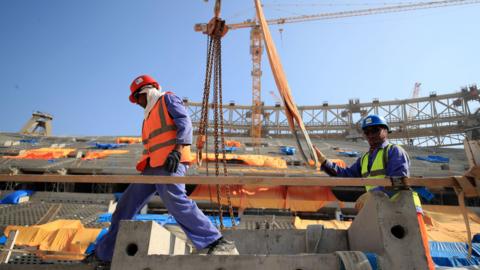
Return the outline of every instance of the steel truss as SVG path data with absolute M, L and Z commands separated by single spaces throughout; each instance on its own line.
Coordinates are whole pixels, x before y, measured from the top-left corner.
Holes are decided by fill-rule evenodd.
M 361 118 L 369 114 L 378 114 L 384 116 L 389 123 L 393 131 L 389 138 L 396 143 L 423 146 L 445 146 L 462 144 L 465 137 L 468 136 L 473 139 L 480 139 L 480 116 L 479 103 L 480 99 L 478 88 L 474 85 L 452 94 L 438 95 L 431 92 L 430 96 L 403 100 L 385 101 L 374 100 L 368 103 L 361 103 L 357 100 L 350 100 L 348 104 L 330 105 L 325 102 L 321 105 L 298 107 L 310 136 L 314 138 L 347 139 L 355 140 L 362 137 L 359 125 Z M 231 136 L 250 136 L 252 125 L 252 106 L 236 105 L 233 101 L 223 106 L 225 134 Z M 287 120 L 282 106 L 261 106 L 262 124 L 262 136 L 282 137 L 291 135 Z M 201 103 L 190 102 L 184 98 L 185 104 L 190 114 L 194 126 L 198 127 L 201 114 Z

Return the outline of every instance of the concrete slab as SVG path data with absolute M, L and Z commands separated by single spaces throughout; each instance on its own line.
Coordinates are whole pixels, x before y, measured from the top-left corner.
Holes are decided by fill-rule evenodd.
M 372 252 L 381 256 L 379 263 L 382 269 L 428 269 L 426 255 L 423 245 L 415 208 L 413 201 L 411 191 L 401 191 L 399 197 L 395 201 L 391 201 L 383 192 L 372 192 L 371 196 L 350 227 L 348 231 L 348 238 L 350 250 L 356 250 L 366 252 Z
M 126 258 L 133 257 L 137 258 L 142 257 L 147 257 L 150 255 L 181 255 L 190 253 L 190 248 L 185 242 L 166 229 L 161 226 L 157 223 L 152 221 L 144 222 L 124 220 L 120 222 L 120 227 L 116 242 L 112 263 L 112 267 L 122 267 Z
M 112 270 L 163 270 L 167 269 L 184 270 L 213 269 L 211 270 L 239 270 L 252 269 L 287 270 L 312 270 L 316 269 L 327 270 L 336 270 L 340 269 L 340 261 L 337 255 L 331 254 L 299 254 L 297 255 L 250 255 L 228 256 L 189 255 L 171 256 L 162 255 L 144 256 L 124 257 L 121 264 L 112 265 Z

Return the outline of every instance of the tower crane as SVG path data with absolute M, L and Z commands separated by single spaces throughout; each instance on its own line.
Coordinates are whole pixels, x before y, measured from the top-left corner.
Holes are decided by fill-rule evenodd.
M 480 0 L 443 0 L 439 1 L 432 1 L 403 4 L 364 9 L 306 15 L 287 17 L 267 20 L 268 25 L 279 25 L 287 23 L 293 23 L 320 20 L 326 20 L 350 17 L 363 16 L 379 14 L 403 12 L 408 11 L 424 9 L 428 9 L 453 6 L 476 4 L 480 3 Z M 261 135 L 261 128 L 262 124 L 261 113 L 261 77 L 262 73 L 261 66 L 261 58 L 263 51 L 262 37 L 259 23 L 255 20 L 248 20 L 238 23 L 227 24 L 228 30 L 233 30 L 245 28 L 250 28 L 250 53 L 252 57 L 252 112 L 251 117 L 252 121 L 251 136 L 255 145 L 258 145 Z M 207 23 L 199 23 L 194 26 L 194 31 L 206 33 L 207 27 Z
M 414 88 L 412 94 L 412 99 L 418 98 L 419 96 L 421 83 L 417 82 L 414 84 Z M 417 102 L 417 106 L 413 107 L 410 108 L 408 115 L 408 119 L 410 120 L 414 118 L 416 113 L 418 113 L 418 104 Z

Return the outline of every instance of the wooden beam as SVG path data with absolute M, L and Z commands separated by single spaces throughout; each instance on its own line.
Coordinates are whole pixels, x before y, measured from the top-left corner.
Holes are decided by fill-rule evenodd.
M 7 250 L 2 250 L 0 254 L 0 264 L 6 264 L 8 263 L 12 253 L 13 252 L 9 249 L 13 249 L 14 245 L 15 245 L 16 239 L 19 233 L 19 231 L 17 230 L 11 230 L 9 234 L 7 240 L 7 241 L 5 244 L 5 249 Z
M 221 176 L 217 177 L 211 176 L 188 176 L 184 177 L 162 176 L 124 175 L 70 175 L 26 174 L 16 175 L 0 174 L 0 182 L 56 182 L 91 183 L 113 183 L 117 184 L 122 183 L 171 184 L 175 183 L 194 184 L 216 184 L 233 185 L 237 184 L 244 185 L 275 186 L 363 186 L 367 185 L 382 186 L 391 186 L 390 179 L 355 178 L 319 177 L 285 177 L 237 176 Z M 406 183 L 412 186 L 441 187 L 458 187 L 458 185 L 453 177 L 433 177 L 429 178 L 407 178 Z

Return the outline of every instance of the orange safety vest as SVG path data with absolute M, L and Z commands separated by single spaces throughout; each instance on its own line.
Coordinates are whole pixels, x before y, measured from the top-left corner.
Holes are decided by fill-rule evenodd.
M 149 116 L 144 120 L 142 128 L 142 140 L 144 147 L 143 154 L 135 169 L 142 172 L 149 163 L 151 167 L 157 167 L 163 165 L 169 153 L 175 148 L 176 142 L 176 130 L 177 128 L 172 118 L 169 114 L 165 102 L 163 95 L 157 102 L 150 112 Z M 191 163 L 190 150 L 190 146 L 184 146 L 181 152 L 181 163 Z M 172 94 L 174 93 L 168 92 L 165 94 Z

